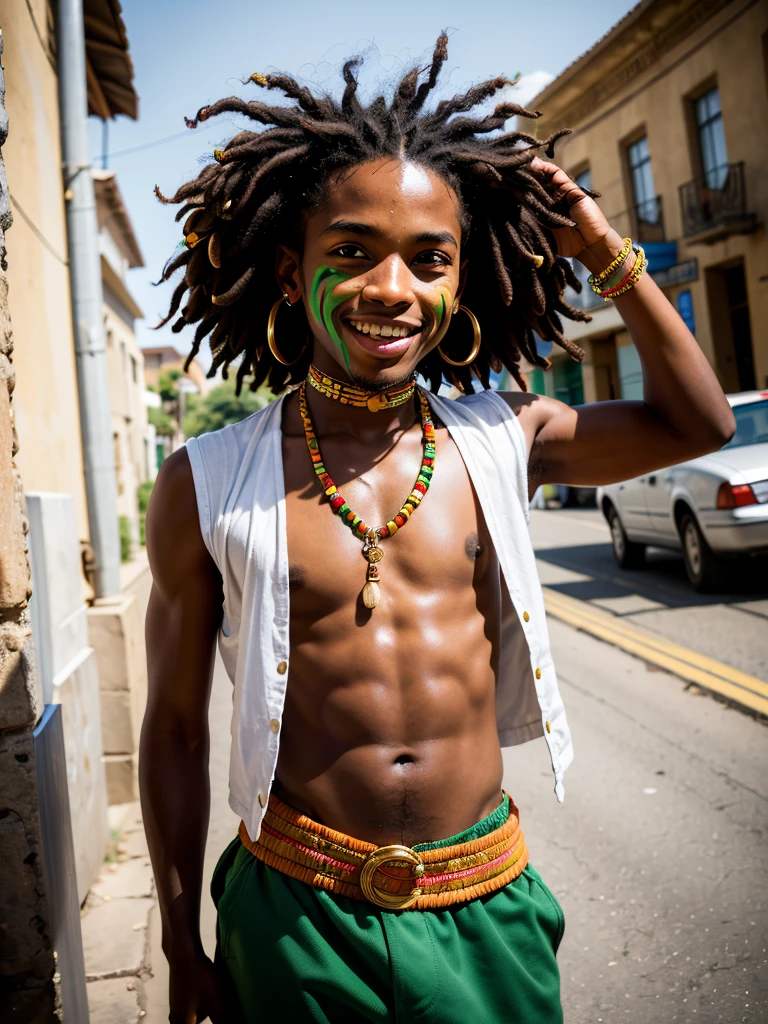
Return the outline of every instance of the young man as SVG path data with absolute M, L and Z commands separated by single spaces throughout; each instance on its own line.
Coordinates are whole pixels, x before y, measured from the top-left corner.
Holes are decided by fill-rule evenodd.
M 441 36 L 430 68 L 405 75 L 391 101 L 360 105 L 351 61 L 342 102 L 316 98 L 285 75 L 252 76 L 256 85 L 285 92 L 293 104 L 274 107 L 230 98 L 200 112 L 197 121 L 229 110 L 268 127 L 238 134 L 210 166 L 169 200 L 184 203 L 186 249 L 165 271 L 185 270 L 171 305 L 178 326 L 197 321 L 193 355 L 209 332 L 215 367 L 242 357 L 238 376 L 289 394 L 240 424 L 192 441 L 162 465 L 146 523 L 154 583 L 147 624 L 150 694 L 142 738 L 142 793 L 171 971 L 171 1021 L 316 1021 L 561 1022 L 556 952 L 563 930 L 562 911 L 528 860 L 515 806 L 502 791 L 501 745 L 546 736 L 559 799 L 572 750 L 548 645 L 542 598 L 526 524 L 528 495 L 542 482 L 601 485 L 720 448 L 734 430 L 731 411 L 696 341 L 644 270 L 644 256 L 613 232 L 590 195 L 536 153 L 545 143 L 519 131 L 487 137 L 513 115 L 536 116 L 507 103 L 478 119 L 466 113 L 508 83 L 499 78 L 423 112 L 447 52 Z M 542 366 L 533 332 L 581 355 L 562 335 L 559 315 L 581 317 L 561 297 L 572 273 L 565 257 L 576 257 L 595 275 L 595 287 L 614 298 L 643 361 L 645 400 L 573 408 L 523 391 L 472 393 L 472 375 L 487 389 L 490 369 L 505 366 L 523 388 L 519 359 Z M 215 639 L 234 686 L 230 801 L 244 822 L 218 865 L 212 888 L 219 912 L 219 966 L 206 959 L 198 934 L 202 871 L 208 812 L 208 708 Z M 417 371 L 436 389 L 443 375 L 467 395 L 453 403 L 413 387 Z M 234 1004 L 223 1010 L 222 977 L 231 982 Z

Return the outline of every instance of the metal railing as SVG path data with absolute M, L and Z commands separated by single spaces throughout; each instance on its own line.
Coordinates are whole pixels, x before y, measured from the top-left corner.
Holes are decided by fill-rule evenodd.
M 679 192 L 684 236 L 689 237 L 736 222 L 748 216 L 744 174 L 744 161 L 710 169 L 704 175 L 679 186 Z

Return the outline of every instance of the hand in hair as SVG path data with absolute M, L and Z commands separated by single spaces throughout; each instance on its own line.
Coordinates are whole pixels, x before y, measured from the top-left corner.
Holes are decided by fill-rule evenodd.
M 573 221 L 574 227 L 551 228 L 559 255 L 581 259 L 587 250 L 600 245 L 607 237 L 617 236 L 594 199 L 595 193 L 582 188 L 568 176 L 564 170 L 553 163 L 534 157 L 530 164 L 530 169 L 541 181 L 557 207 Z M 619 238 L 619 250 L 622 243 Z

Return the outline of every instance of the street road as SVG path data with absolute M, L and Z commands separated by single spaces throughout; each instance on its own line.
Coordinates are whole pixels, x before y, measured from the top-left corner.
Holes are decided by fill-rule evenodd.
M 556 803 L 546 747 L 542 739 L 505 751 L 505 786 L 517 801 L 532 860 L 563 905 L 567 925 L 559 956 L 566 1024 L 627 1021 L 635 1024 L 768 1022 L 768 858 L 764 847 L 768 833 L 768 732 L 764 724 L 703 694 L 692 692 L 678 679 L 661 671 L 649 671 L 645 663 L 559 622 L 550 620 L 553 651 L 575 744 L 575 760 L 566 776 L 566 803 Z
M 768 682 L 768 568 L 765 561 L 737 573 L 738 593 L 697 595 L 688 584 L 681 553 L 649 548 L 646 568 L 631 571 L 618 569 L 613 559 L 608 526 L 597 509 L 532 510 L 531 529 L 542 583 L 554 590 L 596 606 L 652 630 L 680 644 Z

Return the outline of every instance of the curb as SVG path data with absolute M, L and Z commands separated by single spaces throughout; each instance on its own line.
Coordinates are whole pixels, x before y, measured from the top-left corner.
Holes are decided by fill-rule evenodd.
M 768 718 L 768 683 L 748 674 L 684 647 L 648 630 L 626 622 L 585 602 L 561 594 L 547 587 L 542 587 L 547 614 L 583 632 L 590 634 L 723 698 L 730 703 Z

